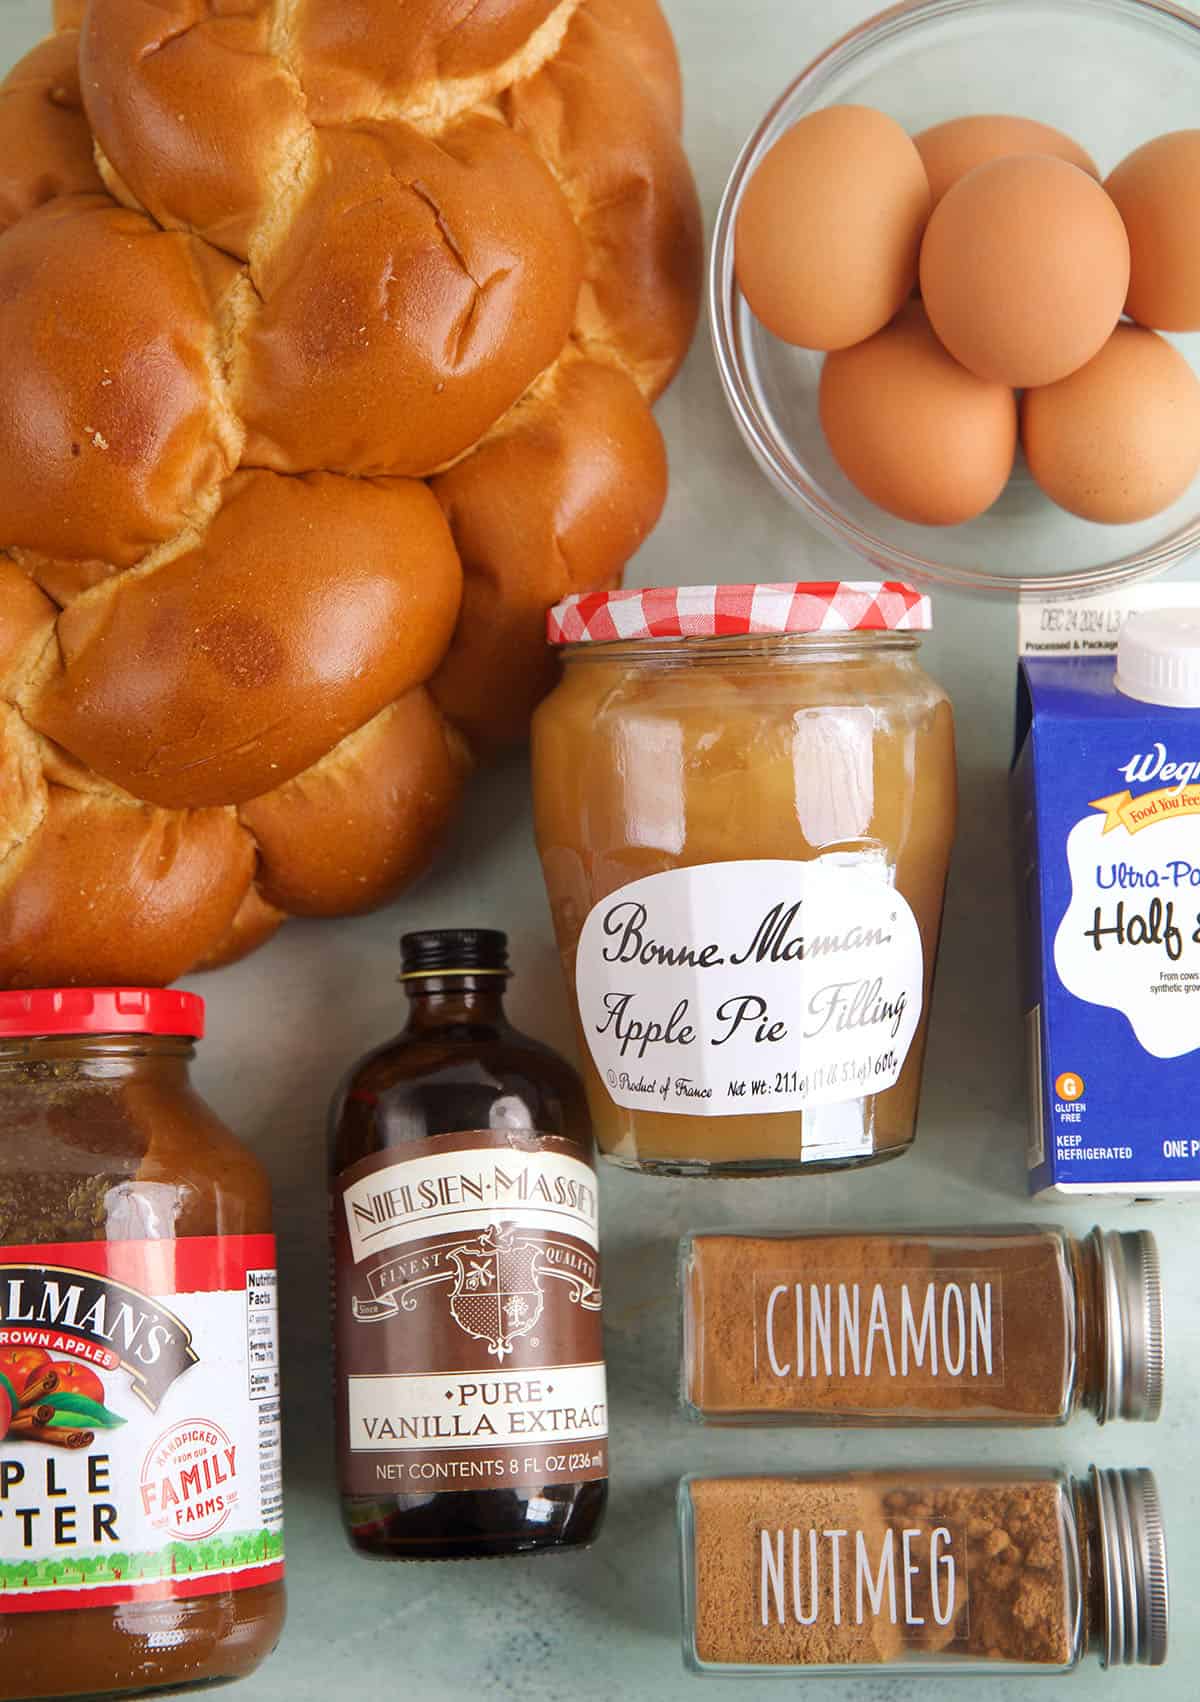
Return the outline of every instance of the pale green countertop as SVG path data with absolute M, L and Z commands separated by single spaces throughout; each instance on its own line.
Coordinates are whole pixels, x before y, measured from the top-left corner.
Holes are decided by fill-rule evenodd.
M 1175 1613 L 1170 1664 L 1160 1672 L 1105 1673 L 1094 1663 L 1064 1679 L 820 1680 L 820 1702 L 975 1702 L 1062 1698 L 1194 1702 L 1200 1695 L 1200 1553 L 1197 1427 L 1200 1318 L 1196 1282 L 1200 1205 L 1032 1207 L 1025 1192 L 1023 1074 L 1005 787 L 1014 694 L 1014 609 L 942 593 L 924 659 L 952 694 L 958 715 L 964 808 L 949 897 L 918 1147 L 900 1162 L 837 1179 L 814 1178 L 790 1184 L 666 1182 L 604 1169 L 607 1339 L 613 1421 L 613 1493 L 603 1537 L 586 1555 L 530 1561 L 394 1567 L 353 1558 L 342 1539 L 334 1496 L 328 1376 L 323 1116 L 326 1100 L 345 1065 L 399 1025 L 396 937 L 406 926 L 492 924 L 509 929 L 519 973 L 510 1006 L 521 1025 L 566 1048 L 571 1044 L 529 821 L 527 771 L 520 761 L 478 779 L 458 840 L 434 877 L 390 911 L 330 925 L 293 923 L 258 957 L 194 984 L 209 999 L 210 1031 L 198 1067 L 201 1090 L 268 1162 L 276 1185 L 285 1357 L 290 1620 L 279 1652 L 237 1694 L 247 1702 L 326 1702 L 340 1696 L 519 1697 L 525 1702 L 754 1696 L 749 1682 L 691 1679 L 680 1665 L 674 1497 L 681 1472 L 914 1463 L 1147 1464 L 1158 1470 L 1166 1504 Z M 1156 1426 L 1076 1424 L 1053 1432 L 704 1432 L 685 1423 L 676 1409 L 675 1239 L 697 1226 L 928 1222 L 951 1225 L 1011 1221 L 1031 1216 L 1075 1226 L 1152 1224 L 1161 1239 L 1169 1313 L 1169 1374 L 1165 1416 Z M 758 474 L 726 413 L 705 332 L 659 412 L 671 453 L 673 486 L 666 517 L 632 568 L 633 583 L 863 575 L 793 515 Z M 669 0 L 688 87 L 687 139 L 710 224 L 733 155 L 770 96 L 815 52 L 873 9 L 863 0 Z M 35 41 L 45 12 L 41 0 L 0 0 L 0 63 Z

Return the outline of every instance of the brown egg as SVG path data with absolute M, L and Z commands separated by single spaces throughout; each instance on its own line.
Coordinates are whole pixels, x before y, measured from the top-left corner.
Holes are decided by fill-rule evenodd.
M 952 354 L 978 376 L 1019 388 L 1053 383 L 1084 365 L 1106 343 L 1122 313 L 1129 280 L 1129 245 L 1120 216 L 1101 186 L 1078 167 L 1052 157 L 1026 155 L 1001 158 L 977 168 L 950 189 L 932 215 L 922 249 L 920 269 L 922 295 L 933 327 Z
M 845 474 L 864 495 L 891 514 L 923 525 L 948 526 L 968 521 L 988 509 L 1002 492 L 1013 467 L 1017 438 L 1017 408 L 1010 388 L 977 378 L 954 361 L 934 335 L 920 303 L 911 302 L 891 325 L 861 345 L 829 355 L 824 365 L 820 389 L 820 417 L 831 451 Z
M 1140 327 L 1121 325 L 1099 354 L 1080 370 L 1050 387 L 1027 391 L 1022 404 L 1022 438 L 1031 470 L 1040 487 L 1060 506 L 1090 521 L 1122 525 L 1150 518 L 1171 506 L 1187 489 L 1200 469 L 1200 382 L 1183 356 L 1166 340 Z
M 980 114 L 937 124 L 913 138 L 927 171 L 934 207 L 954 184 L 978 166 L 1001 157 L 1022 154 L 1041 154 L 1065 159 L 1098 180 L 1100 171 L 1091 156 L 1067 134 L 1029 118 Z
M 1109 177 L 1106 187 L 1124 220 L 1131 244 L 1132 270 L 1126 311 L 1141 324 L 1164 331 L 1200 331 L 1200 129 L 1172 132 L 1144 145 L 1126 158 Z
M 814 349 L 837 350 L 868 338 L 889 321 L 912 290 L 930 202 L 926 173 L 912 140 L 897 123 L 880 112 L 857 106 L 834 106 L 806 116 L 774 144 L 753 173 L 743 193 L 736 220 L 734 265 L 738 284 L 756 317 L 783 341 Z

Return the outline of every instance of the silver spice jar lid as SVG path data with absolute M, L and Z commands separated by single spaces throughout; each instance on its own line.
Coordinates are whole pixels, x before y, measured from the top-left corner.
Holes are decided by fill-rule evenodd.
M 1160 1416 L 1163 1396 L 1164 1354 L 1164 1315 L 1162 1287 L 1157 1247 L 1152 1233 L 1096 1230 L 1092 1237 L 1097 1254 L 1104 1324 L 1103 1388 L 1097 1415 L 1101 1422 L 1111 1419 L 1154 1421 Z
M 1097 1520 L 1104 1619 L 1101 1658 L 1105 1666 L 1143 1665 L 1158 1666 L 1166 1660 L 1168 1643 L 1169 1599 L 1165 1538 L 1159 1496 L 1153 1475 L 1147 1470 L 1115 1470 L 1092 1467 L 1091 1478 Z

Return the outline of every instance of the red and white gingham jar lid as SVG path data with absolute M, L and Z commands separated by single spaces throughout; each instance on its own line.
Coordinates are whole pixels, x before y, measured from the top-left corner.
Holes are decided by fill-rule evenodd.
M 547 618 L 547 641 L 553 645 L 620 642 L 662 638 L 711 638 L 756 635 L 924 632 L 932 626 L 930 599 L 912 586 L 899 582 L 805 582 L 778 584 L 654 587 L 572 595 L 551 609 Z

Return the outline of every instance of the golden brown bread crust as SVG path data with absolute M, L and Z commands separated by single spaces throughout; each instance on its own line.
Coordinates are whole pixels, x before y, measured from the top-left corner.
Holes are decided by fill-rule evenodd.
M 606 584 L 602 564 L 613 564 L 607 579 L 617 581 L 620 563 L 634 553 L 659 517 L 666 493 L 667 465 L 661 434 L 632 381 L 620 372 L 579 358 L 562 361 L 545 393 L 528 399 L 482 447 L 432 483 L 446 513 L 464 569 L 463 609 L 452 644 L 433 681 L 433 694 L 446 713 L 481 747 L 506 743 L 522 735 L 533 709 L 556 679 L 557 660 L 544 642 L 544 610 L 569 593 Z
M 255 885 L 251 884 L 227 930 L 194 966 L 196 970 L 216 969 L 235 962 L 267 943 L 288 918 L 286 914 L 267 903 Z
M 465 110 L 536 65 L 555 47 L 576 0 L 419 0 L 406 0 L 402 7 L 389 0 L 342 0 L 335 6 L 310 3 L 292 7 L 291 59 L 301 77 L 313 121 L 320 125 L 356 123 L 366 116 L 398 115 L 412 122 L 434 122 L 436 115 Z
M 97 797 L 51 787 L 45 820 L 0 891 L 0 979 L 8 986 L 135 983 L 163 985 L 183 975 L 228 928 L 253 874 L 253 845 L 227 811 L 165 812 L 146 805 L 109 803 Z M 64 926 L 62 908 L 65 894 L 76 895 L 68 926 Z
M 121 185 L 159 223 L 187 228 L 241 259 L 246 257 L 254 230 L 269 216 L 276 192 L 311 139 L 301 86 L 271 49 L 272 0 L 213 10 L 204 0 L 91 0 L 82 25 L 80 63 L 89 121 L 102 149 L 102 168 L 111 167 Z
M 395 702 L 301 775 L 242 807 L 239 817 L 254 835 L 260 855 L 259 888 L 268 900 L 292 914 L 325 917 L 369 910 L 385 902 L 426 868 L 450 821 L 470 762 L 465 744 L 437 710 L 425 688 L 417 688 Z
M 317 146 L 321 164 L 283 236 L 253 269 L 264 305 L 248 335 L 238 399 L 250 431 L 246 458 L 287 472 L 318 466 L 348 473 L 425 475 L 475 444 L 557 356 L 571 330 L 582 267 L 581 241 L 569 208 L 548 169 L 526 144 L 493 119 L 475 116 L 433 139 L 398 123 L 322 133 Z
M 143 215 L 116 207 L 104 195 L 56 199 L 13 227 L 0 242 L 0 349 L 23 351 L 4 360 L 0 400 L 0 533 L 6 548 L 69 561 L 97 560 L 117 569 L 133 565 L 157 544 L 177 535 L 236 463 L 239 444 L 219 395 L 214 307 L 207 287 L 210 258 L 192 238 L 161 230 Z M 230 285 L 236 270 L 224 262 Z
M 413 481 L 351 481 L 323 473 L 291 481 L 268 472 L 242 471 L 229 481 L 223 506 L 198 546 L 148 573 L 108 579 L 64 610 L 57 623 L 58 642 L 19 699 L 27 721 L 108 780 L 140 798 L 173 808 L 243 802 L 293 777 L 430 673 L 451 639 L 460 603 L 459 563 L 441 511 L 426 485 Z M 428 566 L 420 578 L 410 571 L 410 552 Z
M 46 820 L 49 792 L 38 742 L 13 710 L 0 705 L 0 760 L 3 764 L 5 784 L 0 790 L 0 872 L 7 883 L 20 855 Z
M 95 163 L 91 133 L 84 113 L 79 85 L 77 31 L 66 31 L 40 42 L 0 83 L 0 232 L 37 207 L 61 195 L 102 191 L 103 186 Z
M 0 85 L 0 980 L 162 980 L 251 951 L 289 914 L 330 915 L 383 903 L 427 864 L 450 819 L 476 747 L 523 737 L 530 711 L 554 675 L 542 638 L 545 608 L 568 591 L 613 584 L 661 511 L 667 481 L 663 444 L 647 405 L 679 366 L 695 323 L 700 269 L 700 215 L 679 138 L 679 66 L 656 0 L 248 0 L 221 7 L 197 0 L 59 0 L 59 29 Z M 72 74 L 78 28 L 95 161 Z
M 651 88 L 656 104 L 669 121 L 672 130 L 678 134 L 683 122 L 683 94 L 678 58 L 671 30 L 656 0 L 589 0 L 588 12 L 597 23 L 618 36 L 620 49 L 628 57 Z
M 231 810 L 164 811 L 115 794 L 107 795 L 42 781 L 42 793 L 27 825 L 29 830 L 0 862 L 0 979 L 5 985 L 70 984 L 81 981 L 165 983 L 186 972 L 228 930 L 251 883 L 254 870 L 254 844 Z M 69 925 L 64 925 L 63 904 L 70 902 Z
M 30 676 L 52 638 L 58 611 L 53 602 L 10 560 L 0 556 L 0 610 L 4 611 L 0 624 L 0 709 L 15 698 L 23 683 Z
M 536 77 L 513 85 L 501 99 L 502 109 L 515 130 L 549 158 L 578 221 L 584 244 L 585 272 L 576 315 L 575 338 L 590 356 L 624 367 L 651 400 L 661 393 L 683 360 L 695 327 L 699 299 L 695 286 L 702 260 L 702 229 L 694 190 L 672 115 L 659 104 L 649 83 L 632 68 L 625 33 L 604 26 L 585 5 L 575 13 L 560 50 Z

